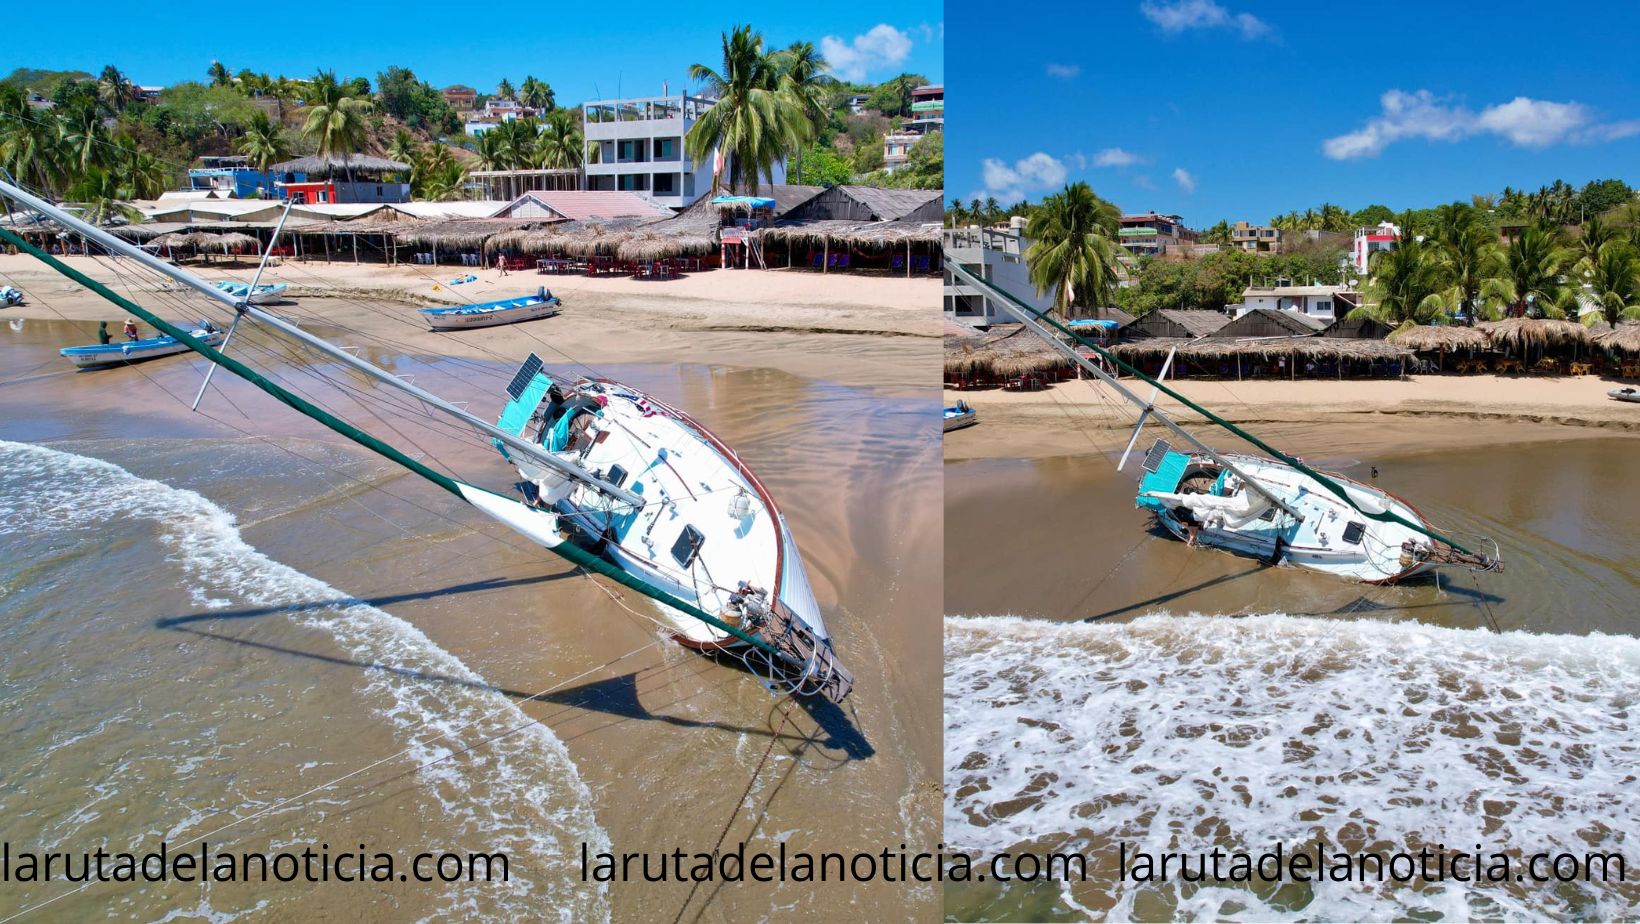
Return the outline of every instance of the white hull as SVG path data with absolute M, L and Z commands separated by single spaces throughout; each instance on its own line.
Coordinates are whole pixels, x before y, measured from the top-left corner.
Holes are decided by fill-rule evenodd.
M 523 435 L 552 449 L 559 458 L 646 498 L 643 509 L 634 511 L 591 486 L 562 483 L 562 477 L 524 459 L 513 458 L 521 474 L 536 485 L 547 503 L 621 568 L 733 624 L 731 596 L 741 581 L 765 591 L 822 641 L 830 638 L 788 527 L 765 488 L 731 450 L 686 415 L 638 391 L 611 381 L 560 382 L 567 394 L 603 397 L 607 402 L 595 415 L 583 414 L 589 425 L 567 448 L 560 448 L 561 427 L 544 430 L 538 415 L 523 427 Z M 669 622 L 680 641 L 697 648 L 735 648 L 747 644 L 731 633 L 679 613 Z
M 537 305 L 471 314 L 427 315 L 430 327 L 434 331 L 469 329 L 505 325 L 550 317 L 559 313 L 559 305 L 555 303 L 542 303 Z
M 1362 515 L 1318 482 L 1290 466 L 1260 457 L 1227 453 L 1223 457 L 1304 517 L 1298 522 L 1243 487 L 1212 501 L 1201 498 L 1236 484 L 1234 475 L 1203 491 L 1203 480 L 1215 478 L 1224 468 L 1204 455 L 1192 456 L 1179 481 L 1183 486 L 1175 490 L 1147 490 L 1142 485 L 1139 499 L 1174 536 L 1201 546 L 1362 582 L 1391 584 L 1435 569 L 1444 551 L 1418 530 L 1396 523 L 1379 521 Z M 1363 510 L 1386 510 L 1428 528 L 1421 514 L 1409 504 L 1381 490 L 1334 473 L 1327 473 Z
M 970 410 L 968 412 L 956 414 L 946 413 L 943 422 L 943 432 L 949 432 L 977 424 L 977 412 Z
M 1640 389 L 1628 388 L 1615 389 L 1608 392 L 1608 396 L 1613 399 L 1624 402 L 1636 403 L 1640 403 Z

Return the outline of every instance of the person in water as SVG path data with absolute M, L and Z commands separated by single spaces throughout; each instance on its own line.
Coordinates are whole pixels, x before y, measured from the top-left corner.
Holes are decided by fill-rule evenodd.
M 99 344 L 106 345 L 111 342 L 111 338 L 106 321 L 99 322 L 97 335 Z
M 139 333 L 137 325 L 134 319 L 127 318 L 123 327 L 123 333 L 128 341 L 135 342 L 139 340 Z

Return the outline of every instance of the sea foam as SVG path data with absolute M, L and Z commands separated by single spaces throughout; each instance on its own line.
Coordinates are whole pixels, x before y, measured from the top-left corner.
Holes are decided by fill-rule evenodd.
M 993 853 L 1023 845 L 1108 853 L 1118 840 L 1150 850 L 1265 849 L 1274 841 L 1391 850 L 1423 844 L 1514 853 L 1620 851 L 1631 864 L 1640 859 L 1632 834 L 1640 828 L 1640 752 L 1633 711 L 1640 698 L 1640 641 L 1627 637 L 1491 633 L 1407 623 L 1268 615 L 1245 617 L 1152 614 L 1121 624 L 1065 624 L 1009 617 L 948 617 L 945 632 L 945 840 L 953 846 Z M 1632 869 L 1627 884 L 1429 886 L 1324 884 L 1283 891 L 1113 884 L 1114 864 L 1094 873 L 1105 881 L 1062 889 L 1064 902 L 1104 918 L 1149 917 L 1159 908 L 1188 919 L 1590 918 L 1633 918 L 1640 906 Z
M 89 527 L 116 520 L 149 520 L 190 585 L 187 592 L 204 607 L 290 608 L 291 620 L 327 632 L 354 660 L 386 669 L 361 671 L 358 701 L 395 726 L 408 753 L 401 760 L 418 765 L 469 746 L 474 752 L 420 769 L 420 778 L 447 818 L 439 825 L 458 833 L 462 848 L 507 851 L 512 857 L 512 881 L 447 892 L 450 904 L 436 911 L 441 917 L 483 910 L 514 916 L 557 917 L 565 922 L 609 919 L 608 894 L 569 877 L 567 858 L 578 855 L 581 842 L 607 851 L 609 839 L 594 817 L 593 798 L 562 741 L 544 724 L 534 722 L 505 694 L 487 689 L 482 677 L 411 624 L 262 554 L 242 539 L 233 516 L 198 493 L 137 476 L 112 463 L 40 446 L 0 440 L 0 532 L 38 534 Z M 323 792 L 304 804 L 323 812 L 336 794 Z M 205 833 L 180 826 L 167 834 L 173 839 Z M 458 683 L 416 681 L 419 673 L 455 679 Z M 474 905 L 474 888 L 484 889 L 485 906 Z M 354 758 L 357 764 L 387 755 Z M 541 870 L 561 870 L 556 879 Z M 292 796 L 306 787 L 293 783 Z

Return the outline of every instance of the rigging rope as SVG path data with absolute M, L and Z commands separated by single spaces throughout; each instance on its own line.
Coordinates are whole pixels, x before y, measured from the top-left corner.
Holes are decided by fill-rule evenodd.
M 1370 519 L 1397 523 L 1468 555 L 1478 555 L 1458 542 L 1424 525 L 1407 520 L 1389 509 L 1379 512 L 1371 512 L 1362 508 L 1345 489 L 1330 478 L 1311 468 L 1300 460 L 1270 446 L 1233 423 L 1202 407 L 1161 382 L 1150 377 L 1108 351 L 1071 330 L 1045 312 L 1041 312 L 992 283 L 963 270 L 956 270 L 968 281 L 991 291 L 1017 311 L 1053 328 L 1093 351 L 1120 369 L 1145 382 L 1224 429 L 1283 463 L 1306 475 L 1327 489 L 1355 511 Z M 948 257 L 948 261 L 955 266 L 957 261 Z

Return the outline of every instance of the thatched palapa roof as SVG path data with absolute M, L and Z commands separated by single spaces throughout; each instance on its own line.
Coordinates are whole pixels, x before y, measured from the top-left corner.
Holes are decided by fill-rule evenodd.
M 1588 347 L 1591 343 L 1591 336 L 1587 328 L 1577 322 L 1561 320 L 1522 318 L 1510 318 L 1500 321 L 1483 321 L 1475 325 L 1488 335 L 1494 348 L 1513 348 L 1523 353 L 1528 347 L 1540 350 L 1571 346 Z
M 1640 322 L 1622 322 L 1615 328 L 1597 335 L 1593 339 L 1598 346 L 1613 351 L 1640 355 Z
M 1391 333 L 1387 340 L 1414 351 L 1430 351 L 1487 350 L 1491 348 L 1491 339 L 1485 331 L 1477 327 L 1421 325 Z
M 1263 338 L 1254 340 L 1162 338 L 1152 338 L 1116 345 L 1110 348 L 1112 353 L 1125 360 L 1162 358 L 1175 349 L 1179 358 L 1201 361 L 1213 361 L 1237 358 L 1272 359 L 1285 356 L 1297 361 L 1310 359 L 1331 361 L 1348 360 L 1370 361 L 1404 359 L 1413 353 L 1406 347 L 1385 341 L 1355 338 L 1326 338 L 1314 336 L 1299 336 L 1287 338 Z
M 773 226 L 756 230 L 754 234 L 760 240 L 802 245 L 847 247 L 869 250 L 904 248 L 909 243 L 938 244 L 941 238 L 940 229 L 919 221 L 898 221 L 864 222 L 840 220 L 800 221 L 780 222 Z
M 955 375 L 986 374 L 1009 377 L 1067 366 L 1070 362 L 1052 347 L 1018 324 L 995 325 L 987 335 L 948 320 L 945 339 L 945 373 Z

